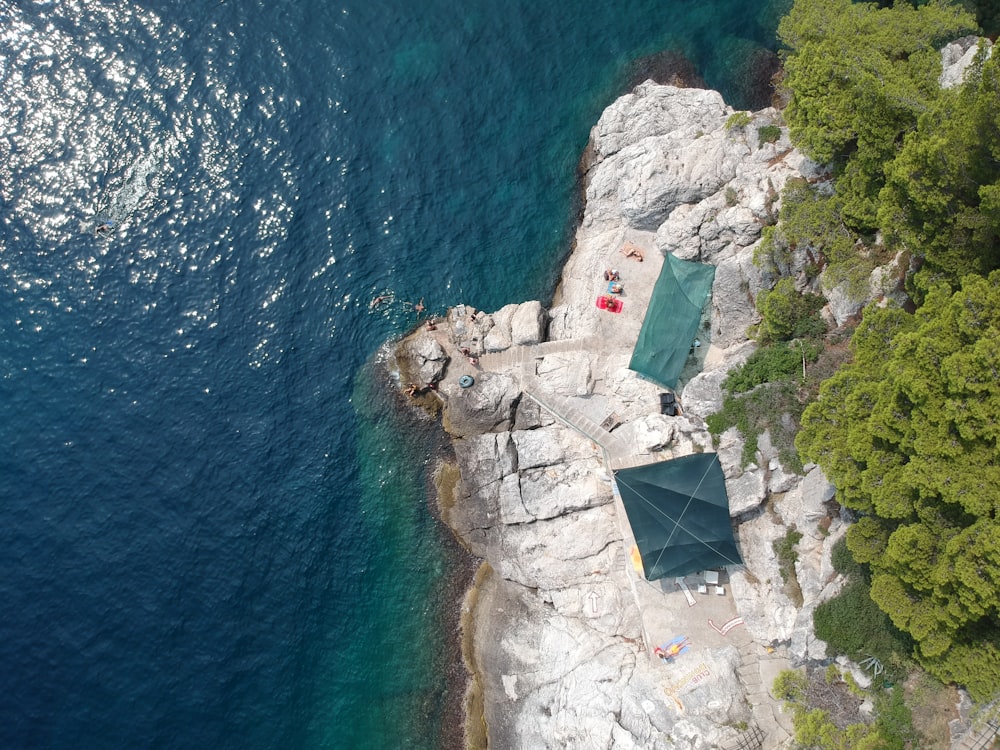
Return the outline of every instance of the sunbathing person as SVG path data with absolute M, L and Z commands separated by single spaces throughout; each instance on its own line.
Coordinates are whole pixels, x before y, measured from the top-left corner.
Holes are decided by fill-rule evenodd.
M 619 251 L 626 257 L 634 257 L 637 261 L 642 262 L 644 259 L 643 251 L 633 243 L 627 242 Z

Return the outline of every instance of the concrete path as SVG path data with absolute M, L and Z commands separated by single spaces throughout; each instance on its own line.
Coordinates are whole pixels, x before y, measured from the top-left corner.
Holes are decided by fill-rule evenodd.
M 546 410 L 561 423 L 575 430 L 602 448 L 609 468 L 617 469 L 636 459 L 630 446 L 602 425 L 609 415 L 588 413 L 575 404 L 574 400 L 547 390 L 536 375 L 534 365 L 537 360 L 549 354 L 583 350 L 593 352 L 600 347 L 600 337 L 545 342 L 534 345 L 512 347 L 502 352 L 485 354 L 480 357 L 480 364 L 485 370 L 509 372 L 519 377 L 522 391 Z

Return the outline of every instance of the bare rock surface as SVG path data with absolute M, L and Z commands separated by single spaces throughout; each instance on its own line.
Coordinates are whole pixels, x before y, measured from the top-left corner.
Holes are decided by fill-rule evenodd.
M 781 190 L 790 177 L 824 180 L 824 170 L 792 149 L 778 111 L 752 112 L 749 126 L 725 127 L 733 112 L 716 92 L 645 83 L 609 106 L 592 132 L 585 210 L 551 310 L 533 302 L 509 305 L 490 315 L 459 305 L 435 331 L 414 334 L 438 343 L 407 344 L 404 354 L 424 372 L 445 360 L 440 386 L 445 428 L 452 434 L 461 478 L 443 512 L 449 524 L 486 566 L 470 625 L 472 653 L 490 745 L 499 748 L 712 748 L 738 745 L 741 725 L 761 728 L 765 748 L 792 747 L 791 724 L 769 692 L 774 675 L 784 666 L 825 656 L 825 645 L 811 637 L 814 606 L 837 592 L 841 580 L 829 565 L 829 551 L 845 528 L 829 504 L 833 490 L 816 467 L 799 477 L 782 466 L 765 434 L 752 461 L 745 462 L 742 438 L 732 429 L 714 446 L 704 420 L 723 406 L 722 382 L 756 347 L 747 332 L 758 320 L 753 300 L 782 274 L 796 276 L 808 261 L 800 252 L 783 268 L 762 269 L 753 261 L 763 227 L 776 220 Z M 611 456 L 634 465 L 717 449 L 744 564 L 724 568 L 717 592 L 698 571 L 677 580 L 647 581 L 632 565 L 632 533 L 612 482 Z M 629 362 L 665 253 L 716 265 L 715 281 L 693 365 L 676 391 L 681 413 L 669 417 L 660 411 L 661 388 L 630 371 Z M 785 581 L 774 548 L 792 530 L 802 534 L 794 586 Z M 606 290 L 606 270 L 617 270 L 624 288 L 620 315 L 597 309 L 595 299 Z M 668 665 L 652 654 L 656 646 L 679 634 L 690 637 L 691 647 Z M 756 129 L 767 124 L 782 128 L 776 142 L 760 144 Z M 833 314 L 839 320 L 856 310 L 831 291 Z M 483 356 L 472 364 L 462 348 Z M 473 378 L 473 387 L 459 387 L 461 378 Z

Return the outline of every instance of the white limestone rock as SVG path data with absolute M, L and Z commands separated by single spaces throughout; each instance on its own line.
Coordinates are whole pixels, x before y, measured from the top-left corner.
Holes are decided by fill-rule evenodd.
M 681 132 L 694 140 L 700 134 L 717 129 L 723 124 L 731 111 L 718 93 L 714 91 L 658 85 L 652 82 L 646 82 L 619 98 L 604 111 L 591 133 L 591 144 L 595 159 L 599 162 L 646 138 Z
M 626 147 L 592 171 L 590 184 L 587 189 L 588 212 L 592 221 L 622 218 L 628 226 L 638 229 L 654 230 L 677 206 L 701 200 L 713 194 L 735 176 L 736 164 L 745 153 L 745 147 L 729 138 L 724 129 L 718 129 L 692 141 L 683 133 L 673 133 L 659 137 L 648 138 Z
M 517 306 L 510 320 L 512 345 L 528 345 L 537 344 L 544 340 L 547 321 L 547 316 L 539 301 L 528 301 Z
M 629 444 L 635 447 L 637 453 L 655 453 L 670 448 L 675 441 L 679 434 L 679 430 L 676 417 L 670 417 L 660 414 L 650 414 L 629 422 L 618 429 L 616 434 Z
M 600 478 L 601 463 L 597 459 L 591 458 L 571 462 L 555 467 L 536 468 L 521 472 L 519 482 L 521 501 L 526 512 L 534 519 L 548 519 L 574 511 L 605 504 L 612 500 L 611 490 Z
M 515 415 L 514 429 L 519 431 L 524 430 L 531 430 L 549 426 L 555 423 L 555 419 L 551 413 L 543 408 L 536 402 L 529 398 L 521 398 L 518 403 Z
M 712 291 L 712 344 L 723 349 L 746 341 L 749 329 L 761 320 L 755 306 L 756 297 L 765 287 L 763 274 L 753 262 L 753 248 L 747 248 L 743 252 L 721 261 L 717 266 Z
M 498 527 L 497 532 L 500 545 L 495 556 L 490 556 L 491 563 L 502 577 L 527 587 L 548 590 L 586 582 L 594 571 L 609 570 L 615 559 L 613 543 L 622 541 L 615 522 L 613 505 L 607 504 L 541 521 Z
M 519 306 L 515 304 L 510 304 L 503 307 L 491 315 L 493 325 L 483 339 L 483 352 L 498 352 L 507 350 L 512 344 L 511 321 Z
M 479 326 L 466 309 L 457 319 L 467 340 L 479 337 L 484 349 L 496 351 L 549 336 L 555 341 L 592 337 L 603 342 L 634 340 L 642 316 L 629 316 L 629 296 L 642 282 L 651 286 L 662 262 L 656 248 L 717 265 L 704 370 L 680 389 L 681 417 L 659 415 L 658 388 L 627 369 L 629 356 L 615 351 L 549 353 L 537 361 L 525 385 L 567 398 L 598 423 L 612 411 L 625 421 L 613 435 L 651 457 L 680 456 L 712 447 L 703 419 L 722 407 L 721 381 L 756 349 L 745 330 L 756 321 L 753 300 L 783 269 L 758 269 L 752 258 L 762 227 L 773 221 L 782 187 L 791 175 L 819 177 L 821 169 L 790 148 L 785 130 L 775 144 L 757 144 L 755 125 L 779 121 L 774 111 L 755 114 L 754 127 L 725 130 L 731 111 L 716 93 L 644 84 L 609 107 L 592 133 L 593 160 L 587 178 L 587 205 L 572 255 L 564 267 L 557 306 L 546 316 L 540 307 L 507 306 Z M 641 649 L 645 636 L 627 574 L 627 555 L 609 484 L 589 441 L 560 428 L 534 429 L 553 420 L 529 398 L 521 398 L 514 419 L 497 420 L 492 399 L 487 399 L 490 429 L 516 430 L 506 443 L 496 437 L 465 449 L 459 460 L 471 468 L 465 496 L 484 507 L 466 516 L 476 551 L 492 565 L 499 594 L 480 617 L 476 640 L 491 746 L 543 748 L 702 748 L 730 746 L 737 735 L 731 725 L 753 718 L 739 688 L 740 655 L 730 646 L 697 650 L 712 674 L 712 680 L 677 694 L 685 709 L 680 714 L 664 693 L 665 668 Z M 732 569 L 728 588 L 755 641 L 793 641 L 795 654 L 817 655 L 824 645 L 792 634 L 809 624 L 813 605 L 836 589 L 838 578 L 823 560 L 830 542 L 818 532 L 802 543 L 800 573 L 809 602 L 801 611 L 785 592 L 772 546 L 787 533 L 787 523 L 810 525 L 798 478 L 784 472 L 765 436 L 757 465 L 741 468 L 742 441 L 733 430 L 722 437 L 719 452 L 735 512 L 744 518 L 737 531 L 747 569 Z M 611 317 L 593 307 L 602 269 L 622 264 L 618 250 L 628 240 L 647 249 L 645 262 L 627 261 L 626 314 Z M 788 518 L 760 507 L 768 492 L 796 494 L 795 507 L 786 503 Z M 805 252 L 788 264 L 805 268 Z
M 769 513 L 762 513 L 738 525 L 739 542 L 746 570 L 733 570 L 730 575 L 730 583 L 734 598 L 747 627 L 756 640 L 765 643 L 789 640 L 794 632 L 799 610 L 785 592 L 776 557 L 773 550 L 773 542 L 783 537 L 787 531 L 786 527 L 778 523 Z
M 721 409 L 723 402 L 722 384 L 730 370 L 745 362 L 757 347 L 753 341 L 744 341 L 733 345 L 719 353 L 719 361 L 692 378 L 684 387 L 681 396 L 684 411 L 686 415 L 703 419 Z
M 447 316 L 447 321 L 453 342 L 456 346 L 466 348 L 477 355 L 482 354 L 484 350 L 483 343 L 494 326 L 494 320 L 492 316 L 483 313 L 468 305 L 459 305 L 450 309 Z
M 736 517 L 759 506 L 764 500 L 766 496 L 766 482 L 762 471 L 756 467 L 749 467 L 739 475 L 725 481 L 727 492 L 729 496 L 729 509 L 731 517 Z
M 524 470 L 541 467 L 548 467 L 575 459 L 594 458 L 595 454 L 592 443 L 574 431 L 560 425 L 555 425 L 546 429 L 516 431 L 509 433 L 517 452 L 517 465 L 519 469 Z
M 506 476 L 501 479 L 495 489 L 492 485 L 486 489 L 497 494 L 497 503 L 499 511 L 499 522 L 506 525 L 528 523 L 535 520 L 535 516 L 527 510 L 523 501 L 519 474 L 514 473 Z M 481 497 L 479 502 L 488 501 Z
M 586 396 L 592 394 L 594 387 L 590 357 L 584 352 L 579 353 L 559 353 L 547 355 L 537 361 L 536 374 L 543 383 L 545 390 L 564 396 Z
M 699 417 L 703 419 L 721 409 L 723 402 L 723 393 L 721 385 L 728 374 L 727 370 L 721 367 L 710 370 L 703 371 L 690 380 L 684 387 L 681 396 L 681 401 L 686 415 Z
M 607 579 L 600 576 L 594 576 L 594 580 L 574 586 L 539 592 L 544 601 L 551 603 L 558 614 L 583 620 L 592 628 L 606 635 L 636 639 L 642 635 L 638 612 L 627 581 L 622 574 Z
M 730 427 L 721 434 L 718 438 L 716 450 L 720 465 L 726 479 L 733 479 L 739 476 L 743 471 L 742 460 L 743 447 L 745 443 L 737 427 Z
M 832 287 L 829 283 L 826 271 L 821 276 L 821 287 L 828 304 L 826 308 L 837 326 L 841 326 L 854 316 L 858 314 L 868 301 L 867 295 L 850 292 L 846 283 L 842 282 Z
M 437 340 L 430 336 L 418 335 L 409 340 L 404 346 L 402 354 L 410 360 L 412 372 L 420 384 L 436 382 L 440 381 L 443 376 L 449 358 L 444 349 Z
M 774 457 L 769 460 L 768 465 L 768 492 L 772 494 L 787 493 L 801 478 L 796 474 L 786 471 L 778 458 Z
M 776 504 L 776 509 L 786 526 L 796 526 L 801 533 L 819 536 L 814 529 L 821 519 L 829 515 L 829 509 L 824 505 L 834 498 L 835 488 L 828 481 L 820 468 L 813 466 L 793 489 L 785 494 L 780 503 Z
M 462 476 L 465 483 L 473 492 L 518 470 L 518 455 L 516 445 L 510 432 L 497 432 L 471 435 L 465 439 L 454 441 L 455 452 L 462 470 Z
M 962 83 L 966 72 L 977 52 L 980 39 L 974 36 L 968 36 L 946 45 L 941 51 L 942 61 L 942 71 L 939 77 L 939 85 L 943 88 L 954 88 Z M 987 37 L 981 40 L 992 53 L 992 43 Z
M 453 388 L 447 401 L 443 423 L 445 428 L 451 435 L 459 437 L 487 432 L 506 430 L 512 425 L 515 405 L 520 395 L 520 388 L 511 376 L 504 374 L 483 372 L 477 376 L 474 387 L 460 389 Z

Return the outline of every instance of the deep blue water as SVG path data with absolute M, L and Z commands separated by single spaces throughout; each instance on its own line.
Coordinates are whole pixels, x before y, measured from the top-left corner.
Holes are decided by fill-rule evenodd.
M 663 49 L 681 50 L 737 106 L 747 51 L 768 40 L 786 0 L 752 5 L 738 0 L 585 2 L 394 0 L 264 0 L 124 2 L 0 0 L 0 683 L 0 748 L 435 748 L 448 733 L 446 668 L 453 650 L 454 556 L 424 496 L 433 437 L 405 422 L 372 362 L 381 343 L 405 331 L 416 319 L 405 303 L 423 298 L 433 312 L 463 301 L 484 309 L 549 295 L 571 236 L 576 166 L 592 125 L 622 87 L 632 60 Z M 394 301 L 372 314 L 371 297 L 391 293 Z M 95 225 L 108 220 L 113 230 L 97 236 Z

